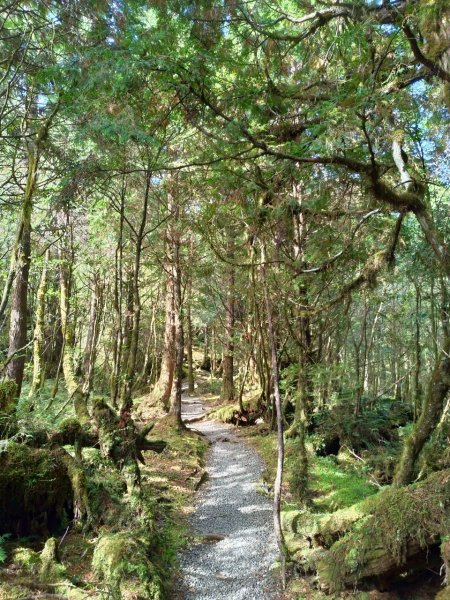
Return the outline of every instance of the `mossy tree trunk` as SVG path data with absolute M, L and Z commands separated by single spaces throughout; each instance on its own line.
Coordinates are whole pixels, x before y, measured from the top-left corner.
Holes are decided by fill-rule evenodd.
M 188 376 L 188 392 L 190 395 L 194 394 L 195 389 L 195 385 L 193 361 L 193 327 L 191 310 L 192 298 L 192 271 L 191 269 L 187 276 L 188 276 L 186 300 L 186 347 L 187 358 Z
M 234 247 L 233 232 L 228 230 L 227 252 L 226 253 L 228 261 L 225 280 L 226 288 L 226 296 L 224 305 L 225 311 L 225 317 L 224 321 L 225 325 L 223 355 L 222 365 L 223 369 L 222 382 L 221 399 L 226 402 L 233 402 L 235 397 L 234 380 L 234 351 L 235 317 L 235 268 L 232 263 L 234 259 Z
M 62 353 L 62 367 L 67 390 L 69 396 L 73 401 L 75 412 L 80 422 L 85 423 L 89 422 L 90 418 L 87 406 L 87 396 L 83 392 L 80 383 L 77 379 L 74 366 L 74 355 L 75 333 L 73 324 L 70 313 L 71 274 L 73 259 L 72 238 L 71 225 L 68 212 L 64 207 L 60 207 L 57 216 L 57 223 L 61 230 L 61 239 L 58 248 L 59 268 L 60 302 L 61 323 L 64 343 Z
M 14 278 L 12 289 L 9 336 L 7 377 L 16 381 L 18 397 L 20 394 L 23 380 L 25 361 L 25 349 L 27 338 L 28 304 L 28 283 L 31 258 L 31 221 L 33 197 L 36 184 L 39 159 L 39 146 L 31 139 L 28 143 L 28 167 L 26 184 L 19 221 L 16 240 L 12 255 Z
M 427 392 L 422 404 L 420 416 L 412 432 L 405 442 L 400 460 L 395 473 L 393 484 L 398 487 L 409 483 L 413 477 L 415 462 L 425 444 L 429 440 L 439 421 L 444 406 L 444 402 L 450 388 L 450 338 L 448 328 L 447 318 L 444 319 L 442 350 L 436 364 L 428 386 Z M 407 169 L 402 144 L 402 136 L 395 136 L 393 143 L 393 157 L 400 176 L 400 184 L 411 194 L 415 193 L 415 203 L 413 212 L 427 242 L 434 253 L 439 265 L 444 288 L 447 287 L 450 274 L 450 248 L 441 235 L 424 200 L 424 189 L 412 178 Z M 391 193 L 390 203 L 395 205 L 396 195 Z M 384 199 L 383 194 L 379 194 L 380 199 Z
M 150 395 L 151 402 L 155 404 L 161 404 L 168 412 L 170 404 L 170 398 L 172 390 L 174 378 L 176 354 L 175 353 L 175 310 L 174 287 L 173 258 L 173 246 L 171 242 L 171 229 L 173 225 L 170 218 L 166 233 L 166 243 L 164 265 L 164 271 L 166 275 L 165 290 L 165 324 L 163 350 L 159 377 Z M 174 206 L 173 199 L 169 202 L 169 211 L 173 213 Z
M 279 370 L 277 354 L 277 347 L 275 329 L 273 319 L 273 312 L 271 300 L 269 294 L 265 264 L 266 260 L 265 248 L 261 242 L 261 275 L 267 319 L 269 343 L 270 347 L 274 402 L 274 413 L 276 414 L 277 436 L 277 466 L 274 487 L 273 513 L 275 534 L 280 555 L 282 584 L 284 590 L 285 584 L 285 573 L 286 547 L 281 522 L 281 502 L 284 462 L 284 448 L 283 419 L 281 398 L 279 382 Z
M 173 259 L 172 266 L 173 271 L 174 307 L 175 347 L 175 357 L 174 388 L 171 396 L 169 413 L 175 418 L 175 422 L 178 427 L 182 426 L 181 413 L 182 384 L 183 376 L 184 342 L 183 315 L 181 259 L 180 254 L 181 244 L 179 226 L 175 224 L 171 228 L 171 232 L 170 243 L 172 247 L 172 255 Z M 178 223 L 180 216 L 180 210 L 178 204 L 175 207 L 175 213 Z
M 124 477 L 127 486 L 127 490 L 130 495 L 139 495 L 141 491 L 141 482 L 140 471 L 137 459 L 137 433 L 132 419 L 122 411 L 122 413 L 119 417 L 112 408 L 101 398 L 94 399 L 93 412 L 93 418 L 98 432 L 100 447 L 103 455 L 109 457 L 120 471 Z
M 127 361 L 125 365 L 125 374 L 121 390 L 120 403 L 120 407 L 122 418 L 131 411 L 132 405 L 132 395 L 133 387 L 136 377 L 136 366 L 139 338 L 141 311 L 141 302 L 139 285 L 141 266 L 141 259 L 147 221 L 151 184 L 151 174 L 149 170 L 146 173 L 146 184 L 141 214 L 139 226 L 136 234 L 134 264 L 132 271 L 132 292 L 130 304 L 131 311 L 130 318 L 131 324 L 129 346 L 127 354 Z
M 23 379 L 25 363 L 25 348 L 27 340 L 29 275 L 31 260 L 31 222 L 33 201 L 38 175 L 38 170 L 42 146 L 47 137 L 49 128 L 59 108 L 59 101 L 50 114 L 35 134 L 30 135 L 30 130 L 37 117 L 36 97 L 27 98 L 28 109 L 25 121 L 25 131 L 27 135 L 25 142 L 27 158 L 27 172 L 24 192 L 15 243 L 12 251 L 10 268 L 0 308 L 1 312 L 5 310 L 9 293 L 12 288 L 8 354 L 8 362 L 6 372 L 8 377 L 15 380 L 17 385 L 17 394 L 20 395 Z
M 308 482 L 308 454 L 306 448 L 306 433 L 312 409 L 312 376 L 311 371 L 313 362 L 312 347 L 312 337 L 310 317 L 306 315 L 299 315 L 297 323 L 297 332 L 296 337 L 299 350 L 298 357 L 298 379 L 294 418 L 293 424 L 287 433 L 288 437 L 296 437 L 297 467 L 293 480 L 295 492 L 300 499 L 305 500 L 307 496 Z M 293 215 L 294 258 L 301 265 L 303 269 L 307 268 L 304 254 L 307 232 L 304 214 L 300 210 Z M 309 305 L 308 288 L 305 282 L 301 281 L 298 287 L 298 306 Z M 302 200 L 301 187 L 294 185 L 294 193 L 300 207 Z
M 88 328 L 84 350 L 83 363 L 83 392 L 88 395 L 91 393 L 94 379 L 95 364 L 97 353 L 97 346 L 100 333 L 100 329 L 103 307 L 103 284 L 99 279 L 99 275 L 97 272 L 91 280 L 92 290 L 91 295 Z
M 36 296 L 35 321 L 33 348 L 33 376 L 29 396 L 32 397 L 41 389 L 44 383 L 44 374 L 45 376 L 44 361 L 45 329 L 45 312 L 46 302 L 47 280 L 47 273 L 49 257 L 48 249 L 45 256 L 38 288 Z
M 122 324 L 123 317 L 122 312 L 123 282 L 123 234 L 125 215 L 126 178 L 123 175 L 121 184 L 119 216 L 119 227 L 118 238 L 115 251 L 114 264 L 114 291 L 113 295 L 114 315 L 114 331 L 112 343 L 112 370 L 110 380 L 110 395 L 113 406 L 117 407 L 119 388 L 120 371 L 123 339 Z
M 393 485 L 397 487 L 405 485 L 411 482 L 414 474 L 414 467 L 417 459 L 421 451 L 425 444 L 430 438 L 435 428 L 438 423 L 444 407 L 444 403 L 450 388 L 450 338 L 447 338 L 443 349 L 441 358 L 438 361 L 432 374 L 422 406 L 420 416 L 412 432 L 405 442 L 400 460 L 397 466 L 394 478 Z

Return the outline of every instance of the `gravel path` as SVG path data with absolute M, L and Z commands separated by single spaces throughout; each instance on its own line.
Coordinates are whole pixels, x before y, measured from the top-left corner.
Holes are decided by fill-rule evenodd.
M 211 421 L 202 421 L 189 425 L 207 436 L 212 443 L 207 460 L 208 481 L 203 485 L 198 494 L 197 508 L 191 518 L 192 527 L 197 535 L 207 536 L 208 542 L 194 545 L 182 554 L 180 562 L 182 578 L 181 587 L 181 598 L 187 600 L 275 600 L 280 597 L 270 570 L 277 557 L 276 543 L 273 531 L 272 506 L 270 499 L 258 493 L 256 489 L 263 467 L 263 463 L 256 451 L 237 438 L 231 426 Z M 200 400 L 186 397 L 183 402 L 183 419 L 188 425 L 190 420 L 202 414 L 204 409 Z

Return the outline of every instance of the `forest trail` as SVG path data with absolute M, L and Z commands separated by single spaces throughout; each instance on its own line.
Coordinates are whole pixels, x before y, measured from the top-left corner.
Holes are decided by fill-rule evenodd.
M 207 459 L 208 480 L 199 491 L 195 510 L 190 521 L 195 534 L 204 537 L 204 542 L 193 545 L 182 554 L 180 562 L 181 570 L 180 598 L 187 600 L 273 600 L 280 598 L 274 578 L 269 571 L 277 557 L 276 543 L 273 529 L 272 504 L 269 498 L 257 492 L 257 485 L 263 469 L 263 462 L 255 450 L 247 445 L 235 435 L 232 427 L 213 421 L 189 422 L 205 412 L 200 398 L 192 398 L 184 395 L 182 403 L 182 418 L 188 426 L 204 434 L 212 442 Z

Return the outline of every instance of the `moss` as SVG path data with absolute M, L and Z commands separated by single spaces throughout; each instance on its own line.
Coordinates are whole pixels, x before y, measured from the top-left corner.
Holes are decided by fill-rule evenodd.
M 8 438 L 15 434 L 17 430 L 16 409 L 17 401 L 16 397 L 17 393 L 17 386 L 15 380 L 9 379 L 3 382 L 0 382 L 0 438 Z
M 16 549 L 13 555 L 14 562 L 20 569 L 23 575 L 27 575 L 42 582 L 48 583 L 57 581 L 66 576 L 65 568 L 58 562 L 57 555 L 57 540 L 52 537 L 47 540 L 42 551 L 39 553 L 32 549 L 27 547 L 20 547 Z
M 84 465 L 86 469 L 86 487 L 92 519 L 98 525 L 115 525 L 120 518 L 120 514 L 123 510 L 123 498 L 126 491 L 126 485 L 120 474 L 110 461 L 105 460 L 98 449 L 94 448 L 89 448 L 83 450 Z
M 17 385 L 15 381 L 11 379 L 5 380 L 7 381 L 0 382 L 0 411 L 12 409 L 10 408 L 15 408 L 16 403 L 17 389 Z
M 347 471 L 340 467 L 332 457 L 315 457 L 312 459 L 311 472 L 311 488 L 315 498 L 314 503 L 315 507 L 321 512 L 331 512 L 343 508 L 349 507 L 376 493 L 378 488 L 368 483 L 366 478 L 354 471 Z
M 106 585 L 112 597 L 119 599 L 125 597 L 126 593 L 134 593 L 133 598 L 145 600 L 162 600 L 162 585 L 155 568 L 148 557 L 148 540 L 143 537 L 137 536 L 127 532 L 105 534 L 101 536 L 94 551 L 92 565 L 96 574 Z
M 74 417 L 70 417 L 65 419 L 61 422 L 59 426 L 58 431 L 68 437 L 76 436 L 82 433 L 83 429 L 78 419 Z
M 26 574 L 33 575 L 38 575 L 41 565 L 41 559 L 39 553 L 30 548 L 20 547 L 14 551 L 13 557 L 14 563 L 18 565 Z
M 74 519 L 75 523 L 85 523 L 89 525 L 92 523 L 92 516 L 90 508 L 90 504 L 88 496 L 86 478 L 84 470 L 80 464 L 69 455 L 68 454 L 63 459 L 67 469 L 67 473 L 70 480 L 73 494 L 73 499 Z
M 24 383 L 21 395 L 17 407 L 17 415 L 26 428 L 39 429 L 48 429 L 53 430 L 58 428 L 60 424 L 75 416 L 73 402 L 69 402 L 67 391 L 63 380 L 59 381 L 57 393 L 53 399 L 53 388 L 55 384 L 55 380 L 49 379 L 44 382 L 43 386 L 39 391 L 39 396 L 32 399 L 34 411 L 30 412 L 30 401 L 29 397 L 30 385 L 28 381 Z
M 208 418 L 217 420 L 225 423 L 230 422 L 236 412 L 239 412 L 239 408 L 238 404 L 228 404 L 213 410 L 208 413 Z

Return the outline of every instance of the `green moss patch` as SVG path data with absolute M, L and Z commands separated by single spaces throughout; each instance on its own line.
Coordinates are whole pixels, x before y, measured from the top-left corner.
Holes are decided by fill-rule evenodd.
M 93 568 L 99 579 L 105 583 L 112 598 L 119 600 L 129 597 L 144 600 L 163 600 L 161 581 L 155 568 L 149 558 L 149 546 L 148 539 L 143 536 L 137 536 L 127 532 L 102 534 L 95 548 L 92 563 Z

